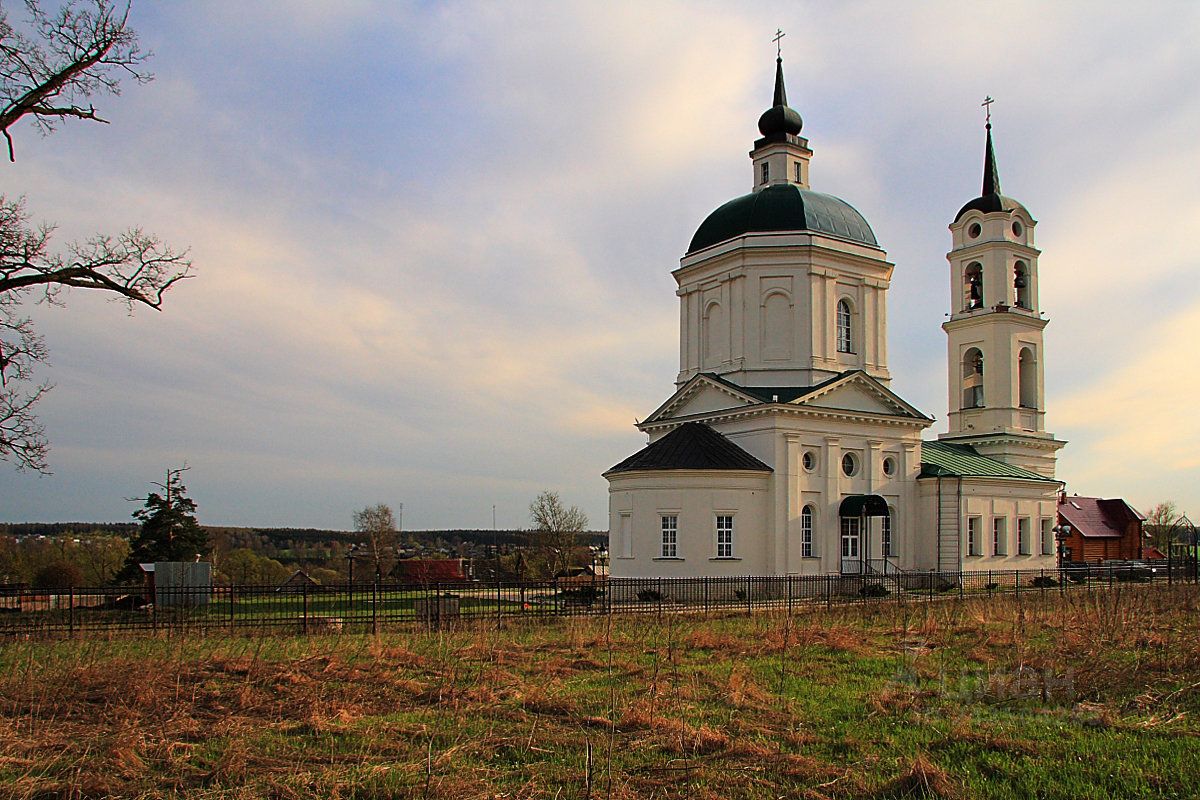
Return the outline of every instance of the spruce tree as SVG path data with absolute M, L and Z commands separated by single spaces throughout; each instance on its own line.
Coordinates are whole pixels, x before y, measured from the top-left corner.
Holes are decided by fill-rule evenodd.
M 145 500 L 145 505 L 132 515 L 140 524 L 140 529 L 131 542 L 131 549 L 125 565 L 117 577 L 119 581 L 133 581 L 140 575 L 139 564 L 169 561 L 194 561 L 197 555 L 204 556 L 209 552 L 208 535 L 199 525 L 195 515 L 196 503 L 186 496 L 186 488 L 182 482 L 182 473 L 185 468 L 168 470 L 165 483 L 156 484 L 163 492 L 151 492 Z

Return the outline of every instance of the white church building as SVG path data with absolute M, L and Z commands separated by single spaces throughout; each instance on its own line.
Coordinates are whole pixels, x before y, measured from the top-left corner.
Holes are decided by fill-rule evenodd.
M 1065 444 L 1044 429 L 1043 333 L 1048 321 L 1039 308 L 1035 220 L 1021 204 L 1001 194 L 988 123 L 982 193 L 962 207 L 950 225 L 948 351 L 949 431 L 932 441 L 921 437 L 934 421 L 892 391 L 888 366 L 887 295 L 894 268 L 865 219 L 849 203 L 810 188 L 810 150 L 798 112 L 788 106 L 779 59 L 772 107 L 760 117 L 752 160 L 752 191 L 717 208 L 701 223 L 674 274 L 680 306 L 680 364 L 675 393 L 638 425 L 649 445 L 608 470 L 612 577 L 783 575 L 939 570 L 1031 569 L 1055 566 L 1053 530 L 1061 482 L 1055 479 L 1055 454 Z

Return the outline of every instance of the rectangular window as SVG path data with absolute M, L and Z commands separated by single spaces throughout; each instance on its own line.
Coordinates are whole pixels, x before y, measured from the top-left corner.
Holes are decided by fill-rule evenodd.
M 632 523 L 631 514 L 627 513 L 621 513 L 619 519 L 619 545 L 618 556 L 622 558 L 633 558 L 632 533 Z
M 1017 519 L 1018 553 L 1022 555 L 1027 555 L 1031 554 L 1030 532 L 1030 518 L 1022 517 Z
M 806 506 L 801 515 L 801 553 L 802 557 L 809 558 L 813 557 L 814 553 L 813 546 L 813 521 L 811 509 Z
M 715 519 L 717 552 L 717 558 L 733 558 L 733 515 L 717 515 Z
M 967 519 L 967 554 L 970 556 L 981 556 L 981 517 L 974 516 Z
M 895 555 L 893 547 L 892 532 L 892 517 L 890 509 L 887 515 L 880 518 L 881 530 L 881 538 L 882 552 L 883 556 L 888 557 Z
M 1041 526 L 1041 555 L 1052 555 L 1054 551 L 1053 548 L 1054 541 L 1053 526 L 1053 519 L 1049 518 L 1042 518 L 1040 522 Z
M 769 181 L 769 177 L 770 173 L 769 168 L 769 163 L 765 162 L 761 164 L 761 184 L 767 184 Z
M 1006 519 L 1002 518 L 993 518 L 993 555 L 1007 555 L 1006 527 Z
M 801 162 L 794 162 L 795 178 L 795 183 L 802 183 L 802 166 Z
M 664 558 L 677 558 L 677 538 L 678 520 L 677 515 L 661 515 L 661 522 L 662 539 L 661 556 Z

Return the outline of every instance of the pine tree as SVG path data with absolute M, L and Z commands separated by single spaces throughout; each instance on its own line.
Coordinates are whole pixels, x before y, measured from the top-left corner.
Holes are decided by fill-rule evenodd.
M 166 561 L 190 561 L 209 552 L 208 534 L 200 527 L 195 515 L 196 503 L 185 495 L 186 489 L 181 480 L 184 468 L 167 470 L 165 484 L 156 484 L 163 492 L 151 492 L 145 500 L 144 507 L 134 512 L 133 517 L 142 525 L 131 543 L 130 553 L 123 568 L 116 578 L 120 581 L 133 581 L 140 575 L 139 564 Z

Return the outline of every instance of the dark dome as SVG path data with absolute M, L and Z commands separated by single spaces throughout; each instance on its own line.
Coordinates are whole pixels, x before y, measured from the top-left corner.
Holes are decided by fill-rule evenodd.
M 776 105 L 763 113 L 758 122 L 759 131 L 765 137 L 781 134 L 796 136 L 802 131 L 803 122 L 799 113 L 791 107 L 784 105 Z
M 698 228 L 688 248 L 690 253 L 747 233 L 812 231 L 871 246 L 878 247 L 877 241 L 870 227 L 861 214 L 846 202 L 836 197 L 801 188 L 794 184 L 777 184 L 732 200 L 712 212 Z
M 983 213 L 990 213 L 1004 211 L 1010 213 L 1015 210 L 1021 210 L 1029 217 L 1029 211 L 1019 202 L 1011 198 L 995 193 L 991 193 L 973 199 L 961 208 L 955 218 L 956 223 L 967 213 L 973 210 Z

